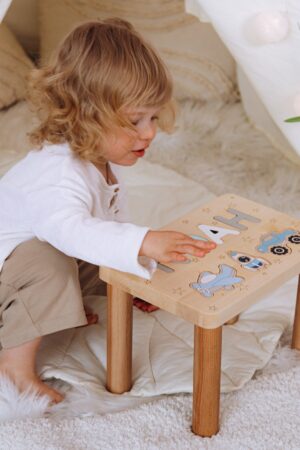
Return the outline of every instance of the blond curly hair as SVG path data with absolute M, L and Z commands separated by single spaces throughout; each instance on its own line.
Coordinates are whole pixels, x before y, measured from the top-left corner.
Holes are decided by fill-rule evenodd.
M 104 161 L 104 156 L 101 152 L 101 142 L 107 133 L 111 133 L 114 127 L 127 128 L 129 133 L 134 133 L 135 129 L 126 116 L 124 109 L 132 107 L 162 107 L 158 119 L 158 124 L 164 131 L 170 131 L 174 122 L 175 112 L 172 96 L 172 81 L 166 66 L 153 48 L 141 36 L 129 22 L 115 18 L 102 21 L 91 21 L 79 25 L 65 37 L 47 65 L 32 72 L 29 83 L 29 100 L 39 114 L 40 119 L 39 126 L 29 134 L 32 142 L 36 147 L 41 148 L 44 142 L 57 143 L 68 142 L 71 148 L 80 158 L 98 163 Z

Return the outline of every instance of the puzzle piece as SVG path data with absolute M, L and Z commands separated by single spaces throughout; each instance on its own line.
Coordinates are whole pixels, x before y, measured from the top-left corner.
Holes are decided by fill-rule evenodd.
M 223 242 L 222 237 L 223 237 L 227 235 L 236 235 L 240 234 L 238 231 L 219 227 L 217 227 L 213 225 L 208 225 L 201 224 L 197 226 L 199 227 L 198 228 L 206 234 L 211 240 L 217 244 L 223 244 Z
M 300 244 L 300 233 L 293 229 L 286 229 L 281 232 L 272 232 L 262 236 L 259 246 L 257 248 L 258 251 L 262 253 L 272 253 L 276 255 L 284 255 L 291 252 L 291 250 L 287 243 L 296 244 Z
M 229 225 L 240 230 L 246 230 L 249 228 L 248 227 L 240 223 L 240 221 L 247 221 L 255 223 L 258 223 L 262 221 L 256 217 L 253 216 L 240 211 L 233 208 L 228 208 L 226 211 L 234 215 L 235 216 L 229 219 L 221 216 L 215 216 L 214 219 L 218 220 L 218 221 L 227 225 Z
M 266 265 L 270 264 L 267 260 L 253 256 L 248 254 L 240 253 L 236 251 L 229 251 L 228 253 L 230 257 L 239 263 L 240 263 L 240 266 L 246 269 L 254 271 L 264 268 Z
M 191 283 L 190 287 L 206 297 L 212 297 L 215 292 L 224 289 L 229 290 L 234 289 L 234 285 L 243 282 L 245 278 L 236 277 L 236 269 L 230 266 L 222 263 L 219 267 L 219 273 L 215 274 L 211 272 L 201 272 L 196 283 Z

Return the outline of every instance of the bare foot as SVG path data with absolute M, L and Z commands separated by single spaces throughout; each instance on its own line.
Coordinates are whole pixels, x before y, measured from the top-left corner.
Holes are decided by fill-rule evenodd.
M 50 398 L 50 403 L 57 403 L 61 402 L 65 397 L 57 391 L 49 387 L 46 383 L 42 382 L 39 378 L 35 373 L 31 373 L 27 374 L 22 371 L 15 370 L 11 370 L 11 368 L 5 366 L 5 364 L 0 364 L 0 376 L 3 375 L 10 379 L 15 385 L 20 392 L 28 391 L 40 395 L 46 395 Z
M 133 304 L 139 309 L 145 312 L 149 312 L 147 313 L 153 312 L 160 309 L 158 307 L 147 302 L 139 298 L 135 297 L 133 299 Z
M 0 353 L 0 373 L 8 377 L 16 386 L 20 392 L 28 391 L 35 392 L 39 395 L 47 395 L 52 403 L 58 403 L 63 400 L 64 396 L 57 391 L 49 387 L 46 383 L 42 382 L 36 373 L 35 366 L 36 353 L 41 341 L 41 336 L 33 340 L 12 348 L 6 349 L 2 349 Z
M 86 317 L 88 322 L 86 326 L 90 325 L 95 324 L 98 322 L 98 314 L 95 314 L 93 313 L 91 308 L 87 306 L 84 306 L 85 314 L 86 312 Z
M 34 377 L 26 379 L 22 376 L 22 380 L 19 384 L 17 380 L 13 380 L 17 386 L 20 391 L 22 392 L 28 389 L 31 392 L 36 393 L 39 395 L 45 395 L 49 397 L 51 401 L 50 403 L 55 403 L 55 404 L 59 403 L 64 399 L 63 395 L 54 389 L 49 387 L 46 383 L 41 381 L 36 375 Z

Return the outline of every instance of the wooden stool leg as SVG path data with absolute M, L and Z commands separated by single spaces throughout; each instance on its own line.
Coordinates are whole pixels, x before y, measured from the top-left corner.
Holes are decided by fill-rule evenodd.
M 133 306 L 132 301 L 132 296 L 116 287 L 108 284 L 107 289 L 108 302 L 107 325 L 107 388 L 110 392 L 120 394 L 129 391 L 132 385 L 132 310 Z
M 220 392 L 221 360 L 222 330 L 222 326 L 215 329 L 204 329 L 195 325 L 194 334 L 194 372 L 193 395 L 193 408 L 192 431 L 197 434 L 203 437 L 209 437 L 217 433 L 219 429 L 219 414 Z
M 299 275 L 298 282 L 297 297 L 296 304 L 294 322 L 293 329 L 292 342 L 291 347 L 300 350 L 300 277 Z

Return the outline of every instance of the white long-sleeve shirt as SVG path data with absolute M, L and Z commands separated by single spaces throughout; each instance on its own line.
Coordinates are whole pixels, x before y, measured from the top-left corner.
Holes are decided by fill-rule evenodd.
M 6 173 L 0 181 L 0 271 L 5 260 L 18 244 L 35 237 L 50 244 L 67 255 L 101 266 L 105 266 L 134 274 L 149 279 L 156 268 L 156 261 L 138 255 L 143 239 L 149 229 L 126 222 L 126 212 L 124 194 L 124 189 L 121 184 L 108 185 L 100 171 L 91 163 L 75 157 L 68 144 L 51 145 L 44 145 L 43 150 L 33 150 Z M 114 171 L 118 167 L 111 165 Z

